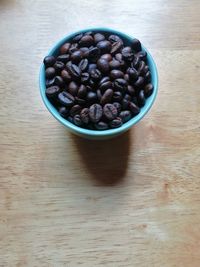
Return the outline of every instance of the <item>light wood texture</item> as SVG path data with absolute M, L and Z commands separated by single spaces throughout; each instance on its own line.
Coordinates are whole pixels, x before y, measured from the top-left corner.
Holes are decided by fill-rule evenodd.
M 94 267 L 98 266 L 115 267 L 200 267 L 200 98 L 199 87 L 200 67 L 199 63 L 200 55 L 200 0 L 171 1 L 167 0 L 126 0 L 77 1 L 73 0 L 40 1 L 26 0 L 0 0 L 0 164 L 0 267 L 19 267 L 31 266 L 49 267 Z M 41 101 L 38 85 L 39 68 L 43 57 L 51 46 L 64 35 L 79 29 L 93 26 L 108 26 L 138 37 L 150 51 L 155 59 L 159 72 L 159 93 L 153 108 L 145 118 L 128 133 L 116 139 L 103 142 L 86 141 L 71 135 L 51 116 Z

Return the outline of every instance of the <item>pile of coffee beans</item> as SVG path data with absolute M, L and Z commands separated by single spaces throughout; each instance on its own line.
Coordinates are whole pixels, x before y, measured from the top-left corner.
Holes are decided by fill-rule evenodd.
M 122 39 L 120 36 L 106 32 L 85 32 L 77 35 L 67 42 L 62 45 L 57 56 L 48 56 L 44 58 L 46 81 L 46 95 L 51 102 L 56 108 L 62 117 L 80 127 L 95 130 L 103 130 L 120 127 L 124 123 L 125 123 L 140 112 L 140 108 L 145 105 L 146 98 L 152 94 L 153 90 L 153 86 L 151 82 L 151 74 L 147 62 L 147 53 L 141 49 L 141 44 L 139 40 L 133 39 L 127 46 L 127 41 Z

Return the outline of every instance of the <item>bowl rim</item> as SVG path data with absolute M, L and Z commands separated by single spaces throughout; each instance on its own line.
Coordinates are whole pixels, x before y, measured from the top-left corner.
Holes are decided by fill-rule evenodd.
M 147 49 L 142 45 L 142 50 L 146 51 L 148 58 L 148 60 L 151 65 L 151 75 L 154 76 L 154 89 L 152 95 L 149 97 L 150 99 L 140 111 L 140 113 L 128 121 L 118 128 L 105 130 L 99 131 L 101 130 L 92 130 L 79 127 L 65 119 L 60 115 L 56 109 L 50 102 L 46 96 L 45 92 L 46 88 L 45 81 L 45 67 L 43 62 L 41 65 L 39 75 L 39 79 L 40 93 L 43 101 L 46 107 L 53 116 L 62 124 L 67 128 L 72 131 L 82 135 L 93 136 L 110 136 L 118 134 L 123 132 L 129 129 L 143 118 L 148 112 L 151 108 L 154 102 L 157 95 L 158 89 L 158 73 L 156 65 L 153 58 Z M 125 39 L 131 40 L 136 38 L 120 31 L 105 27 L 96 27 L 94 28 L 88 28 L 77 31 L 71 33 L 66 35 L 53 45 L 49 51 L 46 56 L 55 54 L 55 53 L 62 44 L 73 37 L 78 34 L 83 33 L 90 31 L 98 31 L 103 32 L 103 31 L 112 33 L 120 36 Z

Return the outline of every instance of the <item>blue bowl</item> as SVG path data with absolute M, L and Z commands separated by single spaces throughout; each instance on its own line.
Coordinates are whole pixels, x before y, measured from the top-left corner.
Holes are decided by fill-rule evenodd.
M 151 81 L 154 87 L 154 90 L 151 96 L 146 99 L 145 107 L 142 107 L 139 114 L 131 119 L 120 127 L 115 129 L 111 129 L 102 131 L 85 129 L 77 126 L 65 119 L 59 114 L 55 107 L 51 104 L 46 96 L 45 92 L 46 88 L 45 83 L 45 67 L 43 63 L 40 69 L 39 79 L 40 91 L 43 101 L 47 108 L 53 116 L 71 132 L 80 136 L 91 139 L 106 139 L 114 137 L 123 133 L 131 128 L 135 124 L 141 120 L 147 113 L 150 109 L 156 97 L 158 89 L 158 75 L 156 66 L 154 61 L 152 57 L 146 48 L 143 45 L 141 49 L 147 52 L 147 62 L 151 72 Z M 57 55 L 60 47 L 71 38 L 80 33 L 89 31 L 100 32 L 106 32 L 116 34 L 120 36 L 124 41 L 124 43 L 128 46 L 133 38 L 123 33 L 107 28 L 93 28 L 91 29 L 87 29 L 76 32 L 68 35 L 62 39 L 57 43 L 52 48 L 47 55 Z

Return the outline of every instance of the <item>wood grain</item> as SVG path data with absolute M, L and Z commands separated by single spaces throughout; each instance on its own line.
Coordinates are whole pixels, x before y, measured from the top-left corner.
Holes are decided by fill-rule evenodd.
M 200 53 L 200 1 L 139 0 L 131 1 L 114 0 L 86 1 L 65 0 L 50 1 L 0 0 L 0 152 L 0 267 L 19 267 L 31 266 L 52 267 L 102 266 L 111 267 L 200 267 L 200 261 L 200 140 L 200 102 L 199 85 L 200 67 L 199 63 Z M 159 72 L 159 93 L 155 104 L 147 116 L 129 132 L 119 138 L 103 142 L 85 141 L 68 133 L 47 111 L 40 98 L 38 87 L 38 77 L 39 67 L 43 57 L 54 42 L 66 34 L 79 29 L 93 26 L 107 26 L 123 31 L 139 38 L 154 56 Z

